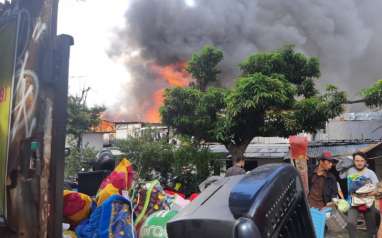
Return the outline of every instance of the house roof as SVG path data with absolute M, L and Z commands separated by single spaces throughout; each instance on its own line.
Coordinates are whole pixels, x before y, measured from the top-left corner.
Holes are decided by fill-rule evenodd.
M 105 120 L 101 120 L 99 124 L 96 127 L 92 128 L 91 127 L 91 132 L 102 133 L 114 133 L 115 131 L 115 123 L 110 121 Z
M 244 154 L 245 157 L 252 158 L 283 158 L 289 154 L 289 144 L 249 144 L 246 151 Z M 220 144 L 214 144 L 209 146 L 209 147 L 212 152 L 219 153 L 228 153 L 228 152 L 224 145 Z
M 371 145 L 361 150 L 362 152 L 366 153 L 367 157 L 370 158 L 378 158 L 382 156 L 382 142 L 377 144 Z
M 116 122 L 113 123 L 117 124 L 142 124 L 145 122 L 135 121 L 120 121 Z
M 117 121 L 119 122 L 114 122 L 114 124 L 119 125 L 126 125 L 135 124 L 139 124 L 147 126 L 165 126 L 161 123 L 153 123 L 149 122 L 137 121 Z
M 378 120 L 382 120 L 382 111 L 377 111 L 375 112 L 359 112 L 345 113 L 339 117 L 334 120 L 352 121 L 363 121 Z
M 361 149 L 373 145 L 374 147 L 377 141 L 327 141 L 323 142 L 314 142 L 309 144 L 308 153 L 308 157 L 312 158 L 316 158 L 320 156 L 324 151 L 331 151 L 334 157 L 348 156 Z M 281 158 L 279 159 L 289 158 L 289 143 L 275 143 L 271 144 L 261 143 L 257 144 L 251 143 L 247 148 L 244 154 L 245 157 L 250 158 L 271 158 Z M 228 153 L 228 152 L 224 145 L 219 144 L 210 144 L 209 147 L 212 152 L 219 153 Z
M 361 149 L 370 146 L 370 144 L 364 143 L 360 144 L 344 144 L 332 145 L 326 146 L 328 145 L 314 146 L 309 146 L 308 155 L 308 157 L 313 158 L 317 158 L 321 156 L 323 152 L 328 151 L 330 151 L 334 157 L 348 156 L 351 155 Z

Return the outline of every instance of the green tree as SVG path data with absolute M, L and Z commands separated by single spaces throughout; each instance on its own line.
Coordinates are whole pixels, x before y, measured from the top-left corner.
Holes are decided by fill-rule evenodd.
M 191 60 L 189 60 L 186 70 L 196 79 L 196 87 L 202 91 L 206 91 L 208 85 L 213 82 L 217 81 L 217 78 L 220 73 L 220 71 L 217 67 L 223 58 L 223 52 L 215 47 L 210 45 L 206 45 L 200 50 L 192 55 Z
M 207 147 L 201 147 L 197 144 L 193 143 L 190 139 L 184 138 L 181 143 L 181 145 L 176 148 L 174 155 L 174 175 L 177 179 L 183 185 L 181 189 L 187 196 L 196 191 L 197 193 L 199 184 L 212 175 L 213 168 L 214 164 L 219 162 L 217 159 L 220 155 L 210 152 Z
M 382 107 L 382 80 L 378 80 L 378 81 L 369 87 L 362 90 L 361 90 L 360 94 L 363 98 L 356 100 L 350 100 L 345 103 L 349 104 L 364 103 L 366 106 L 372 109 L 381 109 Z M 382 126 L 379 127 L 375 129 L 377 130 L 381 128 L 382 128 Z
M 90 170 L 92 166 L 92 162 L 95 160 L 97 152 L 92 148 L 85 145 L 82 149 L 77 148 L 76 144 L 73 143 L 69 145 L 70 153 L 65 159 L 65 164 L 64 175 L 66 179 L 70 179 L 76 177 L 79 172 L 84 171 L 88 171 Z
M 275 74 L 283 74 L 287 81 L 296 85 L 298 90 L 296 94 L 306 97 L 310 97 L 315 95 L 319 92 L 315 89 L 314 80 L 320 76 L 319 62 L 318 58 L 314 57 L 309 58 L 301 53 L 295 52 L 292 45 L 288 45 L 278 50 L 273 52 L 257 53 L 250 56 L 239 65 L 243 75 L 250 75 L 256 73 L 261 73 L 269 76 Z
M 76 141 L 76 147 L 79 149 L 82 143 L 82 135 L 93 127 L 97 126 L 99 124 L 100 120 L 101 113 L 105 111 L 105 107 L 99 106 L 88 107 L 86 103 L 87 95 L 91 88 L 87 88 L 82 90 L 80 95 L 73 95 L 68 97 L 68 116 L 67 129 L 67 133 L 73 136 Z
M 207 148 L 201 148 L 197 146 L 188 139 L 182 138 L 180 145 L 175 145 L 165 140 L 156 140 L 148 134 L 138 137 L 132 137 L 125 140 L 121 140 L 117 142 L 118 147 L 122 150 L 133 163 L 139 175 L 140 180 L 147 181 L 155 179 L 159 179 L 161 183 L 167 185 L 176 178 L 183 184 L 183 191 L 187 194 L 198 191 L 197 186 L 210 175 L 212 163 L 218 155 L 210 152 Z
M 204 140 L 211 141 L 215 140 L 215 129 L 219 114 L 225 107 L 224 96 L 227 90 L 215 88 L 209 88 L 205 93 L 195 88 L 173 88 L 171 89 L 166 89 L 164 98 L 164 107 L 161 107 L 160 111 L 162 116 L 162 122 L 176 129 L 178 133 L 194 137 L 198 141 L 202 141 Z
M 148 133 L 143 136 L 139 137 L 132 137 L 125 140 L 121 140 L 117 142 L 117 146 L 119 147 L 121 151 L 125 153 L 130 160 L 134 163 L 140 179 L 147 180 L 151 180 L 159 178 L 164 181 L 167 181 L 170 175 L 172 170 L 173 154 L 174 146 L 170 144 L 165 140 L 154 140 Z
M 219 119 L 216 136 L 217 140 L 225 145 L 233 157 L 241 157 L 251 140 L 257 135 L 264 135 L 266 123 L 266 112 L 271 109 L 276 112 L 284 109 L 289 108 L 293 105 L 293 96 L 296 90 L 294 86 L 286 81 L 282 75 L 266 76 L 260 73 L 244 76 L 237 81 L 235 86 L 225 98 L 226 106 L 224 116 Z
M 366 105 L 367 106 L 371 108 L 377 108 L 382 106 L 382 80 L 378 80 L 375 84 L 361 91 L 361 95 L 363 96 L 363 100 L 362 100 Z
M 318 130 L 324 128 L 327 121 L 343 113 L 343 104 L 346 100 L 346 95 L 333 86 L 328 86 L 325 94 L 319 95 L 314 85 L 314 81 L 320 75 L 318 58 L 308 58 L 301 53 L 296 53 L 291 45 L 278 50 L 271 52 L 254 54 L 240 64 L 242 75 L 231 90 L 225 90 L 211 88 L 205 92 L 195 89 L 167 89 L 165 96 L 164 105 L 161 110 L 162 119 L 164 123 L 176 129 L 178 133 L 196 137 L 201 141 L 217 141 L 224 144 L 234 158 L 242 156 L 254 136 L 287 136 L 302 132 L 314 133 Z M 215 99 L 210 101 L 207 110 L 204 101 L 205 97 Z M 212 98 L 210 92 L 218 92 Z

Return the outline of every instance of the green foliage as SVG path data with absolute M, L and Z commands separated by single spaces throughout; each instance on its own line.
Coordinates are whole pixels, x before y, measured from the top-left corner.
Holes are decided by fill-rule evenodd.
M 262 127 L 264 126 L 266 113 L 268 109 L 282 109 L 290 107 L 293 102 L 293 96 L 296 90 L 293 84 L 288 83 L 282 75 L 277 75 L 267 76 L 260 73 L 256 73 L 241 78 L 237 81 L 235 86 L 225 98 L 226 103 L 225 116 L 220 118 L 218 127 L 216 130 L 216 137 L 218 141 L 224 144 L 229 148 L 233 145 L 240 145 L 244 144 L 244 148 L 249 143 L 254 136 L 262 133 Z M 234 153 L 231 149 L 231 153 Z
M 95 159 L 97 153 L 93 148 L 86 146 L 80 149 L 74 144 L 76 143 L 71 143 L 69 149 L 70 149 L 70 153 L 65 159 L 65 166 L 64 173 L 65 179 L 71 179 L 77 177 L 78 172 L 81 172 L 82 168 L 84 171 L 88 171 L 92 168 L 92 163 Z
M 219 91 L 215 88 L 215 97 L 208 101 L 210 105 L 204 105 L 204 99 L 207 95 L 211 95 L 211 91 L 204 92 L 194 88 L 172 89 L 166 91 L 164 105 L 161 110 L 163 122 L 172 127 L 179 133 L 195 137 L 200 140 L 217 141 L 225 145 L 233 157 L 242 156 L 247 146 L 255 136 L 287 136 L 302 132 L 314 133 L 318 130 L 325 128 L 326 121 L 339 115 L 343 112 L 343 105 L 346 101 L 346 95 L 331 84 L 323 95 L 319 95 L 313 80 L 320 76 L 318 58 L 310 58 L 300 53 L 295 52 L 292 46 L 288 46 L 272 52 L 254 54 L 240 64 L 243 74 L 237 81 L 232 89 Z M 203 110 L 208 106 L 212 110 Z
M 162 122 L 176 129 L 178 133 L 190 136 L 194 136 L 197 140 L 214 140 L 214 130 L 218 115 L 224 107 L 224 99 L 225 91 L 224 89 L 210 88 L 205 92 L 199 90 L 194 88 L 174 88 L 165 90 L 165 95 L 164 106 L 160 110 L 162 118 Z
M 173 175 L 177 177 L 177 181 L 180 181 L 183 185 L 183 193 L 188 194 L 198 191 L 198 185 L 207 178 L 212 175 L 211 173 L 213 164 L 217 162 L 218 155 L 211 152 L 205 147 L 199 147 L 192 143 L 183 141 L 181 145 L 175 150 L 174 157 L 174 171 Z
M 328 86 L 325 94 L 321 96 L 310 97 L 297 102 L 295 108 L 294 112 L 296 120 L 295 121 L 299 123 L 293 126 L 296 128 L 296 132 L 304 131 L 311 133 L 316 133 L 317 129 L 321 129 L 325 128 L 328 119 L 333 118 L 343 113 L 343 105 L 346 101 L 346 95 L 342 92 L 338 92 L 337 88 L 333 86 Z
M 136 138 L 130 138 L 126 140 L 117 141 L 118 146 L 122 152 L 126 153 L 128 158 L 133 162 L 135 166 L 140 178 L 147 181 L 155 179 L 159 179 L 161 183 L 169 185 L 175 179 L 183 184 L 183 191 L 187 194 L 198 191 L 197 186 L 210 175 L 212 161 L 216 159 L 217 155 L 212 153 L 206 148 L 201 148 L 197 146 L 189 140 L 183 140 L 180 146 L 169 143 L 165 140 L 153 140 L 149 135 Z
M 249 112 L 262 113 L 270 107 L 277 108 L 283 108 L 292 105 L 293 101 L 293 97 L 296 91 L 294 86 L 286 81 L 282 75 L 275 75 L 267 76 L 260 73 L 255 73 L 239 79 L 234 87 L 226 98 L 227 106 L 227 113 L 232 113 L 233 117 Z
M 156 178 L 156 172 L 162 175 L 163 179 L 167 179 L 170 175 L 173 159 L 173 145 L 170 144 L 163 140 L 154 140 L 148 136 L 141 136 L 143 137 L 131 138 L 124 140 L 117 141 L 117 145 L 120 149 L 123 152 L 127 155 L 128 159 L 132 161 L 138 173 L 140 178 L 146 180 L 151 180 Z
M 318 93 L 314 88 L 314 83 L 312 79 L 320 77 L 319 62 L 318 58 L 313 57 L 308 59 L 304 54 L 295 52 L 293 46 L 289 45 L 276 51 L 263 53 L 257 53 L 250 56 L 239 65 L 243 75 L 250 75 L 256 73 L 261 73 L 265 75 L 280 74 L 284 75 L 287 81 L 297 85 L 299 90 L 298 93 L 306 97 L 312 96 Z
M 381 107 L 382 105 L 382 80 L 378 80 L 375 84 L 370 87 L 365 89 L 361 91 L 361 94 L 364 98 L 365 104 L 369 107 L 374 108 Z
M 190 61 L 189 61 L 186 69 L 196 80 L 197 85 L 198 89 L 203 90 L 201 91 L 206 91 L 207 85 L 213 82 L 217 81 L 217 77 L 220 71 L 217 66 L 223 58 L 223 53 L 221 50 L 209 45 L 206 45 L 199 51 L 193 54 Z
M 325 94 L 302 99 L 300 100 L 296 100 L 293 106 L 287 110 L 277 111 L 271 110 L 266 113 L 266 121 L 264 135 L 275 136 L 287 136 L 301 132 L 315 133 L 320 129 L 324 129 L 328 120 L 337 116 L 344 112 L 343 105 L 346 101 L 346 96 L 344 92 L 340 91 L 332 85 L 328 85 Z
M 79 148 L 81 144 L 82 134 L 86 132 L 91 128 L 96 126 L 99 124 L 100 120 L 101 113 L 105 111 L 105 107 L 101 106 L 97 106 L 89 107 L 86 105 L 86 101 L 87 93 L 89 92 L 90 88 L 82 90 L 81 95 L 69 96 L 68 99 L 68 116 L 67 129 L 67 133 L 75 137 L 77 144 L 76 146 Z

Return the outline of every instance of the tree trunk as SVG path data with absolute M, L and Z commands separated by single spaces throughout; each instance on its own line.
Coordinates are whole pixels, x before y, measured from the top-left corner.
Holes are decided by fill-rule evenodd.
M 253 138 L 245 140 L 242 143 L 238 144 L 233 144 L 225 145 L 227 149 L 232 157 L 233 162 L 238 158 L 243 157 L 246 150 L 252 139 Z
M 201 80 L 198 86 L 199 86 L 199 90 L 203 92 L 206 92 L 207 90 L 207 83 L 203 80 Z
M 77 145 L 76 146 L 78 150 L 80 150 L 82 146 L 82 135 L 78 135 L 77 140 Z

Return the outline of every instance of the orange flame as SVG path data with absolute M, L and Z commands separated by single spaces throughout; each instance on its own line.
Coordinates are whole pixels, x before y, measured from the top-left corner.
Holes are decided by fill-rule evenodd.
M 152 68 L 155 72 L 171 86 L 180 87 L 187 87 L 190 82 L 190 75 L 185 71 L 186 63 L 182 62 L 180 63 L 173 64 L 162 67 L 161 67 L 157 65 L 153 65 Z
M 102 120 L 102 118 L 100 122 L 96 127 L 91 128 L 91 131 L 96 132 L 108 133 L 112 133 L 115 132 L 115 124 L 112 122 L 106 120 Z
M 156 91 L 155 91 L 152 97 L 154 103 L 153 104 L 145 114 L 145 116 L 144 117 L 146 122 L 155 123 L 161 122 L 160 121 L 160 117 L 159 108 L 162 106 L 164 98 L 163 97 L 164 89 L 160 89 Z
M 186 63 L 184 62 L 179 62 L 179 63 L 167 65 L 166 66 L 152 65 L 152 71 L 158 75 L 157 81 L 158 80 L 167 82 L 168 86 L 177 87 L 184 87 L 188 86 L 191 81 L 191 75 L 185 71 Z M 160 123 L 160 116 L 159 109 L 163 104 L 164 99 L 163 95 L 164 91 L 164 88 L 160 88 L 154 92 L 151 98 L 153 102 L 151 107 L 147 110 L 144 116 L 146 122 L 156 123 Z

